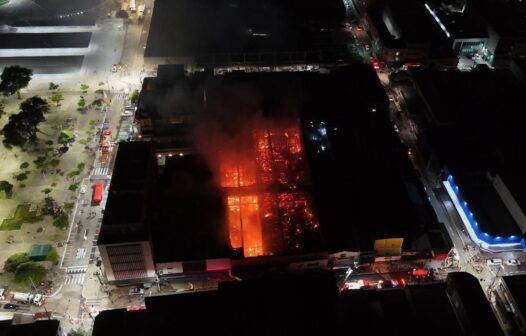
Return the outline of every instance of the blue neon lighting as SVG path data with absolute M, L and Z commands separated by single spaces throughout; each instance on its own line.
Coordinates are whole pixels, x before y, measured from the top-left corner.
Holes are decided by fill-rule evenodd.
M 447 180 L 451 186 L 466 217 L 471 227 L 478 239 L 490 245 L 507 244 L 520 244 L 524 248 L 526 248 L 526 243 L 522 237 L 518 237 L 514 235 L 511 235 L 507 237 L 496 236 L 492 236 L 487 233 L 482 231 L 479 227 L 479 223 L 475 220 L 475 216 L 472 211 L 469 210 L 468 204 L 464 199 L 461 194 L 458 185 L 455 183 L 452 175 L 448 175 Z

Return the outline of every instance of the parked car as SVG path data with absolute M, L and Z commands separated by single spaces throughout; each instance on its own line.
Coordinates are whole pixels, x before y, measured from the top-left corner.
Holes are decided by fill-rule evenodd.
M 121 113 L 121 116 L 126 117 L 132 116 L 133 114 L 133 112 L 129 111 L 125 111 Z
M 488 259 L 487 261 L 487 265 L 490 266 L 495 266 L 495 265 L 497 266 L 502 265 L 502 259 L 498 258 L 491 258 L 493 259 Z
M 143 288 L 135 287 L 131 287 L 129 291 L 129 295 L 135 295 L 144 294 L 144 290 Z
M 521 264 L 520 260 L 516 259 L 508 259 L 510 260 L 506 260 L 505 263 L 508 266 L 519 266 Z
M 82 194 L 86 193 L 87 189 L 87 185 L 83 184 L 82 186 L 81 184 L 80 193 Z
M 3 307 L 4 309 L 15 310 L 19 308 L 19 306 L 15 304 L 7 303 L 6 305 L 5 303 Z
M 117 64 L 113 64 L 112 69 L 111 67 L 111 72 L 114 73 L 118 72 L 117 71 L 117 67 L 118 69 Z

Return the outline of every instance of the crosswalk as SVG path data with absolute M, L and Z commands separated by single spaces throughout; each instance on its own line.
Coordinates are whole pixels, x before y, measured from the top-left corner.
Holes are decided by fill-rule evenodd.
M 78 285 L 83 284 L 85 276 L 85 273 L 81 273 L 83 274 L 75 274 L 67 275 L 65 280 L 64 283 L 66 285 Z
M 78 248 L 76 254 L 76 259 L 81 259 L 85 258 L 86 252 L 86 248 Z
M 85 304 L 85 305 L 94 307 L 102 305 L 101 304 L 101 299 L 86 299 Z
M 76 266 L 74 267 L 68 267 L 65 272 L 66 276 L 64 282 L 65 285 L 76 285 L 83 284 L 85 276 L 87 270 L 87 266 Z
M 94 168 L 91 175 L 94 176 L 107 176 L 109 172 L 109 168 L 105 167 L 96 167 L 98 168 Z

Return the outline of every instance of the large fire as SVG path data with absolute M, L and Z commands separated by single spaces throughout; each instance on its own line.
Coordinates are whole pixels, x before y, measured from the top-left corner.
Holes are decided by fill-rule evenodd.
M 220 160 L 221 185 L 227 193 L 228 219 L 230 242 L 233 248 L 243 248 L 244 257 L 277 254 L 287 252 L 302 251 L 304 234 L 318 229 L 318 224 L 314 214 L 311 199 L 307 190 L 308 182 L 300 130 L 297 126 L 260 126 L 252 132 L 250 151 L 237 151 L 235 155 L 223 154 Z

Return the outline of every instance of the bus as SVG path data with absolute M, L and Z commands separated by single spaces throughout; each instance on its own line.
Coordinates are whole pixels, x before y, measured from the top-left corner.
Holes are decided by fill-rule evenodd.
M 104 186 L 102 182 L 99 182 L 95 184 L 93 193 L 93 197 L 92 202 L 96 205 L 100 204 L 102 200 L 104 188 Z

